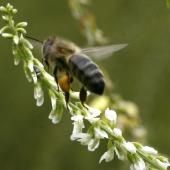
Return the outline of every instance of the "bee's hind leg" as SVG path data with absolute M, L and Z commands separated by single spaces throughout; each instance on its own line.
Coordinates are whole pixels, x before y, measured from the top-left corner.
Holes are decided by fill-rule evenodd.
M 84 104 L 87 98 L 87 92 L 85 88 L 83 86 L 80 90 L 80 92 L 79 97 L 81 102 L 84 107 L 86 106 Z

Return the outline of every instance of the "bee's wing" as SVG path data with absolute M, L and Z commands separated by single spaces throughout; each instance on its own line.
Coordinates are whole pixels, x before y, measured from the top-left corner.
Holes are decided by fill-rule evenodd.
M 33 46 L 33 53 L 34 55 L 39 57 L 42 58 L 42 54 L 43 42 L 39 40 L 32 37 L 26 36 L 26 38 Z
M 114 52 L 118 51 L 126 47 L 129 44 L 111 44 L 113 45 L 102 46 L 96 47 L 86 48 L 82 49 L 82 53 L 83 53 L 93 58 L 98 60 L 103 59 L 104 59 L 111 56 Z

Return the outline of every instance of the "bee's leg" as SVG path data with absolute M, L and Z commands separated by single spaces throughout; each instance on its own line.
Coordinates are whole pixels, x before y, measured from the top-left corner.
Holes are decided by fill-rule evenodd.
M 65 98 L 66 104 L 68 104 L 70 95 L 69 92 L 64 92 L 65 94 Z
M 70 77 L 70 83 L 74 82 L 73 81 L 73 77 L 71 75 Z
M 68 111 L 70 111 L 68 105 L 70 96 L 69 92 L 64 92 L 65 96 L 66 106 Z
M 85 88 L 83 86 L 80 91 L 79 97 L 82 104 L 84 107 L 84 102 L 86 101 L 87 97 L 87 92 Z
M 58 70 L 58 67 L 55 67 L 53 73 L 57 86 L 59 92 L 59 86 L 57 74 Z
M 74 79 L 72 78 L 74 77 L 70 76 L 70 83 L 72 83 Z M 73 91 L 72 87 L 69 88 Z

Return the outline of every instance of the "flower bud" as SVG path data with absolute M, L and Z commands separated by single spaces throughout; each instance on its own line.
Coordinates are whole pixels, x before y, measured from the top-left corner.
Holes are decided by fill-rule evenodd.
M 7 10 L 4 6 L 0 6 L 0 11 L 3 12 L 7 12 Z

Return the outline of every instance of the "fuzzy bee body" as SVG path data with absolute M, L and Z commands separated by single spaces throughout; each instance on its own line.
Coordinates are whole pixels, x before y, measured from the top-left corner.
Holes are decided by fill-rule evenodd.
M 49 68 L 49 67 L 53 70 L 53 74 L 57 83 L 63 91 L 65 93 L 66 101 L 67 103 L 69 100 L 69 91 L 71 87 L 71 84 L 73 80 L 73 77 L 77 78 L 82 84 L 82 87 L 80 91 L 80 99 L 82 103 L 83 104 L 86 100 L 87 93 L 86 90 L 88 90 L 94 93 L 99 95 L 103 94 L 105 86 L 105 83 L 103 75 L 100 69 L 99 68 L 89 57 L 94 56 L 93 58 L 99 58 L 99 59 L 108 57 L 109 56 L 115 52 L 125 47 L 128 44 L 121 44 L 111 45 L 100 47 L 95 47 L 82 49 L 78 47 L 78 46 L 71 42 L 57 37 L 50 37 L 42 43 L 42 42 L 34 38 L 28 37 L 26 37 L 32 40 L 34 42 L 40 43 L 42 48 L 43 54 L 43 60 Z
M 80 99 L 82 103 L 86 100 L 86 89 L 92 92 L 100 95 L 103 93 L 105 85 L 103 75 L 99 68 L 89 57 L 85 55 L 80 52 L 81 51 L 79 47 L 78 47 L 74 44 L 69 42 L 62 39 L 53 38 L 49 38 L 44 42 L 43 51 L 44 59 L 45 63 L 49 66 L 53 66 L 54 70 L 53 73 L 56 80 L 56 81 L 64 92 L 68 95 L 70 89 L 70 85 L 72 81 L 72 77 L 76 77 L 83 85 L 83 87 L 80 92 Z M 68 96 L 66 100 L 68 103 Z
M 69 66 L 72 73 L 88 90 L 92 92 L 100 95 L 103 94 L 104 89 L 105 85 L 105 84 L 104 80 L 103 75 L 98 66 L 93 62 L 87 56 L 83 54 L 74 54 L 69 60 Z

